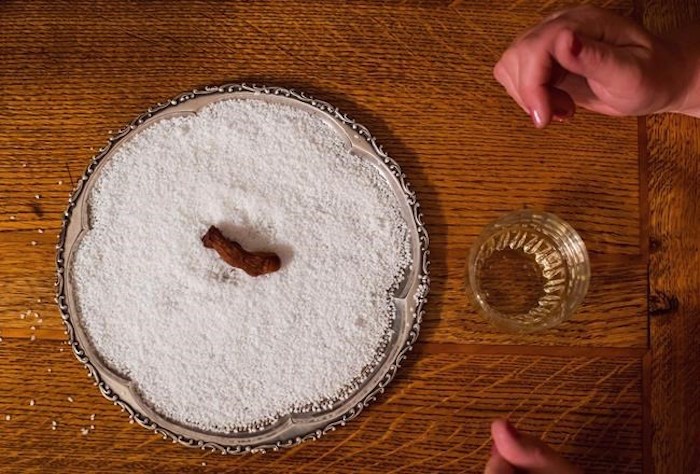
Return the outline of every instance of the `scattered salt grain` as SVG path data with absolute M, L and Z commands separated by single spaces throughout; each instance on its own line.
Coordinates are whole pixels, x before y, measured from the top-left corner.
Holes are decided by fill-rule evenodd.
M 65 350 L 63 348 L 59 348 L 59 352 L 63 352 Z
M 84 436 L 89 434 L 89 429 L 87 428 L 81 428 L 81 430 L 80 430 L 82 435 Z
M 41 298 L 37 298 L 37 303 L 42 303 L 42 299 Z
M 57 422 L 55 420 L 51 422 L 52 426 L 52 430 L 56 430 L 57 426 Z
M 31 244 L 32 246 L 36 246 L 37 245 L 37 241 L 33 240 L 32 239 Z
M 202 462 L 201 464 L 202 466 L 206 466 L 207 465 L 206 462 Z
M 41 195 L 40 194 L 36 194 L 34 197 L 36 198 L 34 199 L 40 199 L 41 197 Z
M 31 326 L 30 329 L 31 331 L 35 331 L 36 329 L 36 327 L 35 326 Z
M 29 401 L 29 405 L 32 406 L 36 405 L 35 404 L 35 400 L 33 399 L 32 399 Z
M 95 420 L 96 413 L 95 415 L 94 413 L 90 415 L 90 420 L 93 421 Z
M 30 341 L 35 341 L 36 339 L 36 337 L 33 333 L 30 337 Z
M 93 430 L 95 429 L 95 426 L 94 425 L 90 425 L 90 429 Z
M 70 396 L 69 397 L 68 395 L 67 400 L 72 403 L 74 402 L 74 399 Z
M 45 230 L 44 232 L 44 229 L 39 229 L 36 231 L 40 234 L 44 234 Z
M 48 373 L 52 373 L 52 369 L 50 368 L 48 368 L 47 371 Z
M 60 179 L 57 183 L 58 185 L 62 185 L 63 183 L 62 179 L 61 181 Z
M 389 185 L 371 163 L 349 152 L 343 137 L 316 115 L 289 107 L 253 100 L 218 102 L 191 115 L 158 121 L 124 144 L 105 166 L 89 196 L 91 228 L 83 237 L 75 254 L 73 273 L 79 310 L 89 336 L 106 362 L 133 381 L 146 401 L 168 418 L 200 429 L 224 432 L 261 427 L 288 413 L 320 410 L 356 389 L 380 360 L 389 337 L 395 310 L 389 297 L 410 262 L 408 228 Z M 200 238 L 211 224 L 249 249 L 275 251 L 282 257 L 282 270 L 255 279 L 225 264 L 214 252 L 203 247 Z
M 15 221 L 16 219 L 17 218 L 13 215 L 12 215 L 8 218 L 12 221 Z
M 11 419 L 11 415 L 7 414 L 9 415 L 5 415 L 5 419 L 6 421 L 10 421 Z

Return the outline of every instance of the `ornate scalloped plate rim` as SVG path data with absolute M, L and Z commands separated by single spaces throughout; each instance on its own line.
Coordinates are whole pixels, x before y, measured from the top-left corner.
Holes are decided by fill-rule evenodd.
M 110 137 L 108 143 L 94 155 L 83 176 L 78 182 L 69 199 L 67 208 L 63 215 L 61 232 L 57 246 L 56 262 L 57 268 L 56 299 L 74 355 L 84 365 L 103 396 L 128 413 L 130 420 L 172 441 L 190 447 L 219 451 L 223 454 L 239 454 L 272 451 L 295 446 L 307 440 L 315 440 L 358 416 L 366 406 L 375 401 L 393 379 L 398 369 L 417 340 L 423 315 L 429 287 L 429 240 L 418 201 L 399 165 L 383 151 L 367 128 L 359 124 L 328 103 L 291 89 L 241 84 L 225 84 L 220 86 L 209 86 L 181 94 L 166 102 L 155 105 Z M 78 340 L 67 302 L 65 274 L 65 259 L 67 232 L 73 211 L 82 194 L 89 179 L 101 161 L 133 130 L 158 116 L 165 115 L 168 109 L 190 100 L 214 94 L 228 94 L 237 92 L 282 96 L 312 106 L 348 127 L 369 146 L 371 152 L 380 159 L 399 184 L 409 206 L 418 235 L 419 247 L 418 259 L 413 264 L 418 266 L 417 275 L 418 284 L 414 296 L 416 305 L 409 305 L 411 317 L 411 328 L 393 360 L 389 363 L 387 371 L 381 375 L 365 397 L 342 414 L 327 421 L 323 428 L 273 443 L 230 444 L 211 442 L 179 434 L 160 425 L 133 407 L 119 396 L 106 382 L 97 367 L 90 359 Z

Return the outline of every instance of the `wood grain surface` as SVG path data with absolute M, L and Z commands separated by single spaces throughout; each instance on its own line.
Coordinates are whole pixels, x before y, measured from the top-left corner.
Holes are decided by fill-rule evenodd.
M 651 384 L 649 388 L 653 463 L 657 473 L 700 472 L 700 120 L 679 116 L 665 115 L 646 118 L 645 125 L 649 173 L 650 237 L 651 240 L 650 273 L 651 351 L 648 361 Z M 644 22 L 651 30 L 663 35 L 675 29 L 700 20 L 700 4 L 694 2 L 653 0 L 645 3 Z
M 109 472 L 186 472 L 231 470 L 238 472 L 479 472 L 490 451 L 490 439 L 484 432 L 493 417 L 507 415 L 525 429 L 538 433 L 592 472 L 602 472 L 614 465 L 617 472 L 640 472 L 642 459 L 639 435 L 641 428 L 641 358 L 615 355 L 558 357 L 530 354 L 470 354 L 452 353 L 422 354 L 407 365 L 385 398 L 352 424 L 317 441 L 280 453 L 235 457 L 188 449 L 167 442 L 128 422 L 127 416 L 100 397 L 73 356 L 52 341 L 13 341 L 0 345 L 0 355 L 4 361 L 3 382 L 12 377 L 14 387 L 0 398 L 0 413 L 12 415 L 9 421 L 2 419 L 0 447 L 7 472 L 32 471 L 72 472 L 110 468 Z
M 681 219 L 698 218 L 698 210 L 663 184 L 668 172 L 691 188 L 691 145 L 686 135 L 674 133 L 678 118 L 661 117 L 648 120 L 649 172 L 661 173 L 651 180 L 648 203 L 646 153 L 639 153 L 637 121 L 581 113 L 572 122 L 537 132 L 491 76 L 492 65 L 517 33 L 568 2 L 547 0 L 483 2 L 465 2 L 165 2 L 4 2 L 0 4 L 0 357 L 0 471 L 5 472 L 274 472 L 480 472 L 490 449 L 489 421 L 507 415 L 524 429 L 543 436 L 591 472 L 651 472 L 646 413 L 654 416 L 656 466 L 662 465 L 667 455 L 695 456 L 674 424 L 693 392 L 690 375 L 679 378 L 678 349 L 656 344 L 654 362 L 648 357 L 648 209 L 651 205 L 654 237 L 662 243 L 662 252 L 652 252 L 654 295 L 686 295 L 699 284 L 662 264 L 666 258 L 683 258 L 692 248 L 678 238 Z M 110 133 L 150 106 L 188 89 L 223 82 L 252 82 L 295 87 L 330 102 L 367 126 L 404 169 L 421 202 L 431 239 L 432 288 L 419 346 L 385 396 L 348 426 L 318 441 L 281 453 L 237 458 L 173 446 L 129 421 L 103 398 L 69 351 L 53 298 L 55 241 L 68 195 L 91 157 Z M 508 211 L 526 206 L 558 213 L 581 233 L 592 257 L 592 282 L 581 312 L 558 328 L 537 335 L 515 336 L 498 332 L 482 321 L 465 298 L 464 273 L 468 249 L 484 225 Z M 673 330 L 654 321 L 654 338 L 688 344 L 694 335 L 681 333 L 698 301 L 674 313 Z M 597 2 L 624 14 L 634 14 L 631 0 Z M 670 158 L 685 150 L 684 168 L 671 168 Z M 675 399 L 659 400 L 663 388 L 676 389 Z M 653 22 L 657 12 L 645 10 L 645 20 Z

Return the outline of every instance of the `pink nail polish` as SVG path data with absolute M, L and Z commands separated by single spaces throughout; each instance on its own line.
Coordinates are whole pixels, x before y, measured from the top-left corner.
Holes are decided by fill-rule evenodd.
M 542 118 L 538 110 L 534 109 L 532 113 L 532 120 L 534 124 L 537 128 L 542 128 L 544 125 Z

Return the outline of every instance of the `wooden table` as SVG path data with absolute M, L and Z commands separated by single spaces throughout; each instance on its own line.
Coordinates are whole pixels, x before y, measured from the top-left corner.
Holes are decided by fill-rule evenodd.
M 526 431 L 536 432 L 590 472 L 689 472 L 700 464 L 700 296 L 700 126 L 697 120 L 675 116 L 615 119 L 582 112 L 570 123 L 538 132 L 492 78 L 491 67 L 516 33 L 568 2 L 547 0 L 499 2 L 482 1 L 413 3 L 280 1 L 263 3 L 179 2 L 2 2 L 0 6 L 0 443 L 2 472 L 216 472 L 480 472 L 490 451 L 489 422 L 505 415 Z M 71 353 L 53 300 L 54 246 L 69 193 L 92 156 L 114 130 L 151 105 L 187 89 L 222 82 L 253 82 L 296 87 L 333 103 L 370 128 L 406 172 L 421 201 L 431 238 L 432 288 L 419 345 L 385 395 L 350 425 L 320 440 L 284 452 L 231 458 L 173 445 L 128 422 L 126 416 L 101 397 Z M 572 320 L 540 335 L 515 336 L 497 332 L 479 318 L 465 298 L 463 275 L 468 249 L 484 225 L 506 212 L 526 206 L 555 212 L 580 231 L 589 249 L 593 276 L 586 303 Z M 612 0 L 599 3 L 642 19 L 655 30 L 664 31 L 700 15 L 693 1 Z

